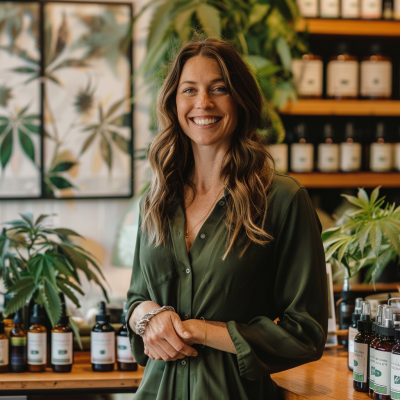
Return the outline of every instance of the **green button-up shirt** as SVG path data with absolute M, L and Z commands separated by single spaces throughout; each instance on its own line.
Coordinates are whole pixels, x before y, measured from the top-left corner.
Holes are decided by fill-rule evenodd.
M 229 333 L 238 354 L 233 354 L 207 347 L 195 346 L 199 356 L 171 362 L 151 360 L 144 353 L 143 340 L 129 329 L 129 333 L 133 355 L 140 365 L 146 365 L 143 379 L 136 395 L 135 400 L 251 400 L 274 399 L 276 395 L 270 376 L 274 372 L 319 359 L 322 354 L 326 337 L 327 321 L 327 284 L 324 252 L 320 236 L 321 226 L 306 190 L 294 179 L 277 173 L 273 180 L 271 193 L 269 197 L 265 230 L 275 238 L 270 244 L 263 246 L 252 243 L 240 259 L 239 255 L 248 238 L 243 234 L 225 260 L 221 260 L 226 248 L 228 231 L 224 221 L 229 193 L 220 199 L 198 233 L 188 253 L 184 237 L 185 215 L 182 203 L 178 203 L 169 211 L 165 246 L 149 246 L 147 237 L 139 230 L 135 252 L 131 284 L 128 294 L 129 309 L 128 318 L 140 302 L 151 300 L 159 304 L 173 306 L 182 320 L 192 318 L 226 322 Z

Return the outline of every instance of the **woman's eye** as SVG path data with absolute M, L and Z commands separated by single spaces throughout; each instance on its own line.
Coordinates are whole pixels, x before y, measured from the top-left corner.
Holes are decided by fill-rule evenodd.
M 217 92 L 226 93 L 227 91 L 228 90 L 224 87 L 218 87 L 213 90 Z
M 189 93 L 189 94 L 194 92 L 194 89 L 189 88 L 187 89 L 186 89 L 182 92 L 185 93 Z

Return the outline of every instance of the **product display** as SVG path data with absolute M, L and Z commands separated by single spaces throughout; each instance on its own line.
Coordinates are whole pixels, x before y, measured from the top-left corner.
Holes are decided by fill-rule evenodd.
M 22 372 L 26 371 L 27 367 L 27 339 L 25 331 L 23 329 L 23 322 L 21 314 L 21 310 L 18 310 L 15 315 L 13 320 L 14 326 L 10 333 L 10 344 L 9 348 L 10 358 L 10 372 Z
M 387 142 L 387 139 L 385 125 L 383 122 L 377 124 L 374 137 L 374 141 L 370 147 L 370 170 L 374 172 L 387 172 L 392 170 L 393 164 L 393 151 L 392 144 Z
M 294 82 L 300 98 L 322 98 L 323 92 L 323 62 L 322 57 L 311 54 L 304 54 L 301 59 L 296 59 L 292 61 L 292 70 L 294 78 Z
M 354 124 L 350 122 L 346 124 L 345 131 L 345 136 L 344 140 L 340 145 L 340 170 L 344 172 L 355 172 L 361 170 L 362 148 L 361 144 L 357 141 L 355 129 Z
M 328 122 L 324 127 L 323 142 L 318 145 L 318 167 L 319 171 L 324 172 L 337 172 L 339 169 L 339 145 L 336 140 L 335 134 L 332 125 Z
M 341 17 L 347 19 L 345 18 L 352 19 L 356 19 L 360 17 L 360 0 L 342 0 L 341 3 Z
M 0 313 L 0 373 L 8 372 L 9 368 L 9 341 L 4 331 L 4 326 L 3 315 L 4 314 Z
M 123 302 L 123 312 L 121 318 L 122 327 L 118 330 L 116 339 L 117 341 L 117 364 L 118 370 L 123 371 L 135 371 L 138 369 L 138 365 L 133 357 L 129 341 L 128 334 L 126 318 L 127 310 L 128 312 L 127 302 Z
M 294 143 L 291 144 L 291 171 L 296 172 L 312 172 L 314 168 L 314 145 L 310 141 L 307 132 L 307 128 L 303 122 L 295 127 L 294 139 Z
M 348 366 L 349 370 L 353 371 L 354 361 L 354 339 L 357 334 L 358 334 L 357 323 L 360 318 L 361 314 L 361 304 L 363 300 L 363 298 L 357 298 L 355 301 L 355 310 L 353 314 L 352 315 L 352 325 L 349 326 L 348 331 Z
M 339 0 L 320 0 L 320 17 L 323 18 L 338 18 L 340 15 L 340 6 Z
M 96 316 L 96 324 L 93 328 L 91 334 L 91 356 L 92 370 L 102 372 L 114 370 L 115 356 L 115 330 L 110 324 L 110 315 L 106 313 L 105 303 L 102 301 L 99 306 L 99 312 Z
M 270 153 L 274 159 L 275 163 L 275 169 L 282 172 L 287 172 L 288 170 L 288 145 L 285 143 L 279 143 L 281 144 L 277 144 L 268 146 L 268 149 Z
M 361 0 L 361 15 L 360 15 L 362 19 L 380 19 L 382 16 L 382 0 Z
M 35 304 L 34 307 L 33 314 L 30 319 L 30 323 L 31 325 L 28 330 L 27 337 L 27 356 L 28 370 L 31 372 L 44 372 L 46 367 L 47 359 L 47 331 L 44 325 L 44 318 L 41 314 L 41 312 L 39 304 Z
M 327 67 L 327 98 L 346 99 L 355 99 L 358 97 L 359 77 L 359 65 L 357 57 L 350 55 L 347 43 L 340 43 L 338 46 L 337 55 L 330 57 Z
M 400 378 L 399 380 L 400 374 L 400 330 L 396 328 L 395 333 L 395 344 L 392 349 L 391 362 L 391 399 L 400 399 Z

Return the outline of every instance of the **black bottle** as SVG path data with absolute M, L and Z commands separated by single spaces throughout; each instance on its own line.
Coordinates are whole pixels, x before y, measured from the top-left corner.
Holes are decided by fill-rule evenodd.
M 10 372 L 25 372 L 27 369 L 27 337 L 25 332 L 23 329 L 23 321 L 21 315 L 21 310 L 18 310 L 15 314 L 13 321 L 14 326 L 10 333 Z
M 355 337 L 358 333 L 357 323 L 361 316 L 361 304 L 363 300 L 362 298 L 357 298 L 355 301 L 355 311 L 352 315 L 352 325 L 349 326 L 348 331 L 348 366 L 349 370 L 353 371 L 354 359 L 354 339 Z
M 112 371 L 114 370 L 115 356 L 115 330 L 110 324 L 110 315 L 106 313 L 105 302 L 100 302 L 99 309 L 99 314 L 96 315 L 96 324 L 93 328 L 91 334 L 91 356 L 92 370 L 101 372 Z
M 375 364 L 375 346 L 381 338 L 379 330 L 379 326 L 382 324 L 382 320 L 383 308 L 388 306 L 387 305 L 381 306 L 383 305 L 378 305 L 376 319 L 372 326 L 372 330 L 374 337 L 370 344 L 370 359 L 369 382 L 369 396 L 372 400 L 374 397 L 374 386 Z
M 338 317 L 339 321 L 339 329 L 348 329 L 352 322 L 352 315 L 354 311 L 355 307 L 354 293 L 351 289 L 348 277 L 345 277 L 343 287 L 341 294 L 342 301 L 339 304 L 339 313 Z
M 357 324 L 359 333 L 357 335 L 354 340 L 354 356 L 353 379 L 353 387 L 356 391 L 363 392 L 369 392 L 369 377 L 368 379 L 369 371 L 370 343 L 373 339 L 370 303 L 365 301 L 366 302 L 362 302 L 362 311 L 360 319 Z
M 122 327 L 118 330 L 117 335 L 117 364 L 118 370 L 123 371 L 135 371 L 138 369 L 138 365 L 133 357 L 130 346 L 128 335 L 126 316 L 128 310 L 127 307 L 127 302 L 123 302 L 123 312 L 121 318 Z

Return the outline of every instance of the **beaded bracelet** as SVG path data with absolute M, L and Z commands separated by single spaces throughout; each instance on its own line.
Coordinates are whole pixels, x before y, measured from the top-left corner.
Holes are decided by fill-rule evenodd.
M 136 334 L 142 337 L 149 322 L 154 316 L 164 311 L 170 311 L 175 312 L 174 308 L 170 306 L 163 306 L 163 307 L 151 311 L 151 312 L 147 313 L 136 323 L 134 331 Z

